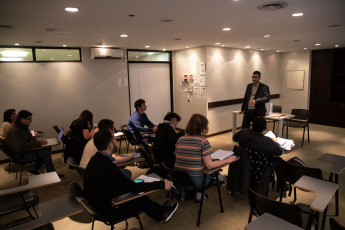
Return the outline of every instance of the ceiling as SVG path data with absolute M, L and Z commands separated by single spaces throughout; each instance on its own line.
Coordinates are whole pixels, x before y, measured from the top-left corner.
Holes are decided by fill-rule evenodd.
M 107 47 L 116 47 L 132 49 L 144 49 L 148 45 L 150 50 L 175 50 L 203 46 L 220 46 L 236 48 L 243 48 L 249 45 L 253 49 L 259 49 L 284 52 L 292 51 L 335 48 L 335 44 L 345 48 L 345 0 L 285 0 L 287 6 L 278 10 L 261 10 L 257 8 L 261 5 L 273 2 L 268 0 L 104 0 L 0 0 L 0 45 L 13 45 L 18 42 L 22 46 L 51 46 L 60 47 L 65 44 L 69 47 L 96 47 L 102 44 Z M 69 6 L 76 7 L 80 10 L 75 13 L 68 13 L 63 9 Z M 303 17 L 291 17 L 295 12 L 303 12 Z M 223 31 L 223 27 L 230 27 L 231 31 Z M 121 38 L 120 34 L 128 34 L 128 38 Z M 265 33 L 272 36 L 268 38 L 264 38 Z M 314 46 L 319 42 L 321 46 Z

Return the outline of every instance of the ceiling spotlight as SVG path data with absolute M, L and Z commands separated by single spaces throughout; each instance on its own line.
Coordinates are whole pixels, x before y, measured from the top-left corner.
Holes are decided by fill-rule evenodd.
M 232 29 L 228 27 L 225 28 L 223 28 L 223 31 L 230 31 Z
M 166 51 L 165 47 L 164 49 L 163 47 L 163 51 Z
M 148 45 L 146 45 L 145 48 L 150 48 L 150 46 Z
M 65 11 L 70 12 L 78 12 L 78 8 L 72 7 L 67 7 L 66 6 Z
M 186 48 L 188 49 L 190 47 L 187 46 Z
M 252 47 L 248 45 L 243 48 L 248 49 Z
M 293 13 L 292 16 L 294 17 L 298 17 L 303 16 L 303 13 Z
M 120 37 L 128 37 L 128 35 L 126 34 L 121 34 Z
M 66 47 L 68 45 L 64 44 L 63 47 Z
M 321 44 L 320 43 L 316 43 L 315 46 L 321 46 Z
M 262 51 L 265 50 L 261 48 L 260 50 Z
M 269 34 L 264 35 L 265 38 L 271 37 L 271 35 Z
M 338 43 L 337 45 L 336 43 L 335 47 L 339 47 Z
M 219 45 L 222 43 L 217 42 L 214 44 Z
M 307 48 L 304 48 L 304 50 L 307 50 Z
M 279 53 L 281 51 L 279 50 L 275 51 Z
M 15 46 L 19 46 L 20 44 L 19 43 L 15 43 Z

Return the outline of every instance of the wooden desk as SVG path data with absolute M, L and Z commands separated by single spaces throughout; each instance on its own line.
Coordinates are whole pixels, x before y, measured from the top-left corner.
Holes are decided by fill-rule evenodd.
M 146 160 L 142 157 L 135 157 L 130 160 L 120 163 L 116 164 L 118 167 L 126 166 L 132 164 L 139 162 L 145 161 Z
M 295 117 L 295 116 L 296 115 L 275 113 L 270 115 L 264 116 L 265 119 L 267 119 L 279 121 L 278 136 L 276 137 L 282 137 L 283 127 L 283 122 L 285 119 L 289 119 Z
M 62 197 L 43 203 L 39 205 L 41 212 L 41 216 L 38 218 L 22 224 L 17 225 L 8 229 L 12 230 L 33 229 L 43 226 L 47 224 L 64 218 L 70 216 L 83 212 L 83 208 L 75 198 L 69 195 Z
M 339 185 L 334 183 L 307 176 L 303 175 L 294 185 L 294 186 L 303 190 L 310 191 L 316 193 L 316 197 L 312 203 L 310 207 L 311 207 L 311 209 L 319 213 L 323 211 L 323 217 L 321 229 L 324 229 L 325 222 L 327 214 L 327 208 L 330 201 L 338 189 Z M 316 214 L 317 222 L 318 222 L 318 216 L 320 215 Z M 318 223 L 317 223 L 315 227 L 317 230 L 318 226 Z
M 338 184 L 338 175 L 344 171 L 345 167 L 345 157 L 343 156 L 336 155 L 334 154 L 327 153 L 318 158 L 318 160 L 331 163 L 335 165 L 334 166 L 331 170 L 330 172 L 329 181 L 332 182 L 333 180 L 333 174 L 335 174 L 335 183 Z M 335 202 L 336 216 L 339 216 L 339 192 L 337 189 L 335 196 L 336 204 Z
M 200 226 L 201 216 L 203 201 L 204 194 L 206 183 L 206 179 L 207 175 L 211 174 L 230 164 L 229 162 L 218 167 L 209 169 L 206 168 L 203 170 L 204 176 L 202 191 L 200 204 L 199 209 L 197 224 L 197 228 L 198 227 Z M 216 177 L 216 182 L 218 191 L 219 201 L 222 214 L 223 213 L 224 213 L 222 201 L 219 182 L 217 175 Z M 237 157 L 236 161 L 240 159 L 238 156 Z
M 245 226 L 245 230 L 278 230 L 276 229 L 283 230 L 302 230 L 302 228 L 288 222 L 268 213 L 264 213 L 264 214 L 260 216 L 256 219 L 250 223 Z
M 3 190 L 0 191 L 0 196 L 3 196 L 15 193 L 17 193 L 33 189 L 35 189 L 46 186 L 54 184 L 61 182 L 61 181 L 56 172 L 54 171 L 55 172 L 51 172 L 28 177 L 29 183 L 25 185 L 11 188 Z

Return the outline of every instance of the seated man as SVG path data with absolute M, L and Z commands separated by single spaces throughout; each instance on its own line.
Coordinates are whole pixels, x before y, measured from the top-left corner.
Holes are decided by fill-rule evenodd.
M 262 117 L 256 117 L 253 121 L 252 131 L 249 128 L 245 128 L 236 133 L 233 137 L 234 142 L 238 142 L 240 147 L 260 151 L 273 156 L 279 156 L 282 154 L 283 150 L 280 146 L 280 145 L 270 138 L 263 135 L 263 131 L 267 130 L 266 129 L 266 120 Z
M 113 152 L 112 156 L 114 159 L 113 163 L 116 164 L 124 162 L 132 159 L 134 154 L 132 153 L 126 154 L 128 155 L 123 157 L 121 156 L 117 156 L 116 158 L 114 153 L 118 152 L 117 151 L 117 143 L 116 138 L 114 135 L 114 123 L 112 120 L 104 119 L 98 123 L 98 130 L 101 131 L 108 131 L 113 135 L 113 139 L 112 140 L 114 145 Z M 80 162 L 80 166 L 85 169 L 87 166 L 90 160 L 95 154 L 97 150 L 96 146 L 94 145 L 94 141 L 92 137 L 87 143 L 84 149 L 82 157 Z M 120 169 L 124 175 L 125 174 L 129 179 L 132 176 L 131 171 L 124 169 L 120 168 Z
M 279 156 L 284 152 L 280 145 L 270 138 L 262 134 L 266 129 L 266 120 L 262 117 L 256 117 L 253 121 L 253 126 L 252 130 L 245 128 L 238 132 L 233 136 L 233 140 L 239 143 L 240 147 L 244 148 L 249 149 L 250 160 L 251 168 L 251 183 L 255 191 L 263 195 L 267 194 L 269 182 L 274 179 L 272 169 L 276 169 L 275 170 L 278 176 L 282 175 L 281 166 L 281 160 Z
M 112 163 L 112 156 L 114 145 L 112 141 L 113 135 L 107 131 L 99 131 L 94 136 L 94 143 L 98 150 L 98 152 L 92 157 L 85 170 L 84 181 L 84 195 L 91 203 L 102 215 L 107 220 L 123 218 L 138 211 L 142 211 L 152 218 L 159 222 L 165 222 L 169 220 L 176 210 L 178 206 L 177 203 L 171 207 L 162 206 L 152 201 L 148 196 L 143 196 L 117 206 L 117 210 L 115 213 L 112 204 L 111 199 L 127 193 L 134 193 L 146 192 L 151 190 L 160 189 L 171 190 L 172 182 L 167 180 L 148 183 L 136 183 L 122 174 L 116 164 Z
M 153 138 L 149 136 L 148 138 L 142 136 L 141 132 L 156 132 L 157 128 L 148 118 L 145 112 L 147 107 L 145 103 L 145 100 L 141 99 L 138 99 L 134 104 L 136 111 L 131 115 L 127 125 L 127 129 L 131 132 L 133 136 L 138 142 L 142 141 L 147 142 L 147 141 L 152 142 Z
M 36 140 L 32 135 L 29 129 L 29 127 L 32 121 L 32 113 L 25 110 L 21 110 L 18 114 L 17 119 L 14 124 L 8 132 L 6 139 L 6 146 L 13 155 L 14 157 L 23 161 L 36 161 L 32 168 L 29 172 L 29 175 L 35 175 L 39 174 L 40 167 L 44 164 L 48 173 L 56 170 L 55 169 L 52 161 L 50 148 L 39 148 L 43 146 L 41 145 L 47 144 L 47 140 Z M 65 176 L 58 174 L 61 179 Z
M 174 154 L 175 150 L 175 146 L 177 142 L 178 139 L 186 133 L 183 131 L 181 131 L 177 133 L 175 128 L 181 119 L 181 118 L 178 114 L 170 112 L 168 112 L 166 116 L 164 118 L 164 122 L 158 125 L 157 131 L 156 134 L 155 147 L 157 147 L 160 155 L 165 164 L 170 168 L 174 168 L 176 157 Z

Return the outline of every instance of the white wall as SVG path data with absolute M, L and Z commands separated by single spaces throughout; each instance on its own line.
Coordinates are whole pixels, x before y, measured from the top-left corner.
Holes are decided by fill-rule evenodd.
M 31 111 L 33 115 L 32 129 L 45 131 L 47 137 L 55 134 L 51 127 L 54 125 L 62 126 L 68 128 L 72 120 L 77 118 L 83 109 L 87 109 L 93 112 L 94 118 L 94 122 L 98 122 L 100 119 L 107 118 L 114 120 L 116 127 L 127 123 L 129 115 L 129 104 L 128 87 L 117 87 L 117 79 L 123 77 L 127 78 L 127 63 L 122 60 L 116 60 L 112 59 L 104 60 L 90 60 L 90 48 L 82 48 L 82 54 L 83 62 L 35 63 L 0 63 L 0 94 L 1 102 L 0 109 L 1 113 L 7 109 L 14 108 L 18 111 L 24 109 Z
M 185 128 L 191 116 L 195 113 L 199 113 L 207 117 L 207 100 L 199 98 L 200 99 L 194 99 L 194 97 L 192 102 L 188 102 L 188 92 L 180 92 L 180 84 L 183 80 L 183 75 L 186 74 L 189 76 L 191 74 L 195 74 L 195 71 L 199 72 L 198 68 L 201 62 L 206 63 L 206 54 L 205 56 L 206 48 L 204 47 L 200 47 L 198 48 L 194 48 L 177 51 L 174 51 L 172 55 L 173 70 L 174 100 L 174 108 L 175 112 L 179 114 L 182 118 L 181 122 L 179 123 L 178 127 Z
M 279 63 L 279 53 L 273 52 L 257 51 L 215 47 L 207 47 L 206 52 L 207 59 L 206 63 L 207 69 L 206 73 L 207 75 L 207 99 L 208 103 L 218 101 L 243 98 L 246 87 L 251 81 L 252 72 L 256 70 L 261 71 L 261 81 L 269 86 L 271 94 L 280 94 Z M 240 110 L 241 104 L 237 105 L 226 106 L 217 108 L 209 109 L 207 115 L 209 122 L 210 134 L 234 128 L 232 126 L 233 110 Z M 240 116 L 238 120 L 238 126 L 241 126 L 243 116 Z M 279 100 L 272 100 L 272 103 L 279 104 Z
M 295 52 L 281 53 L 280 70 L 280 77 L 281 97 L 280 101 L 282 106 L 283 113 L 291 113 L 291 109 L 295 108 L 296 109 L 309 109 L 310 79 L 310 52 L 308 51 L 303 51 L 301 52 Z M 286 90 L 286 70 L 305 70 L 304 83 L 304 90 Z

